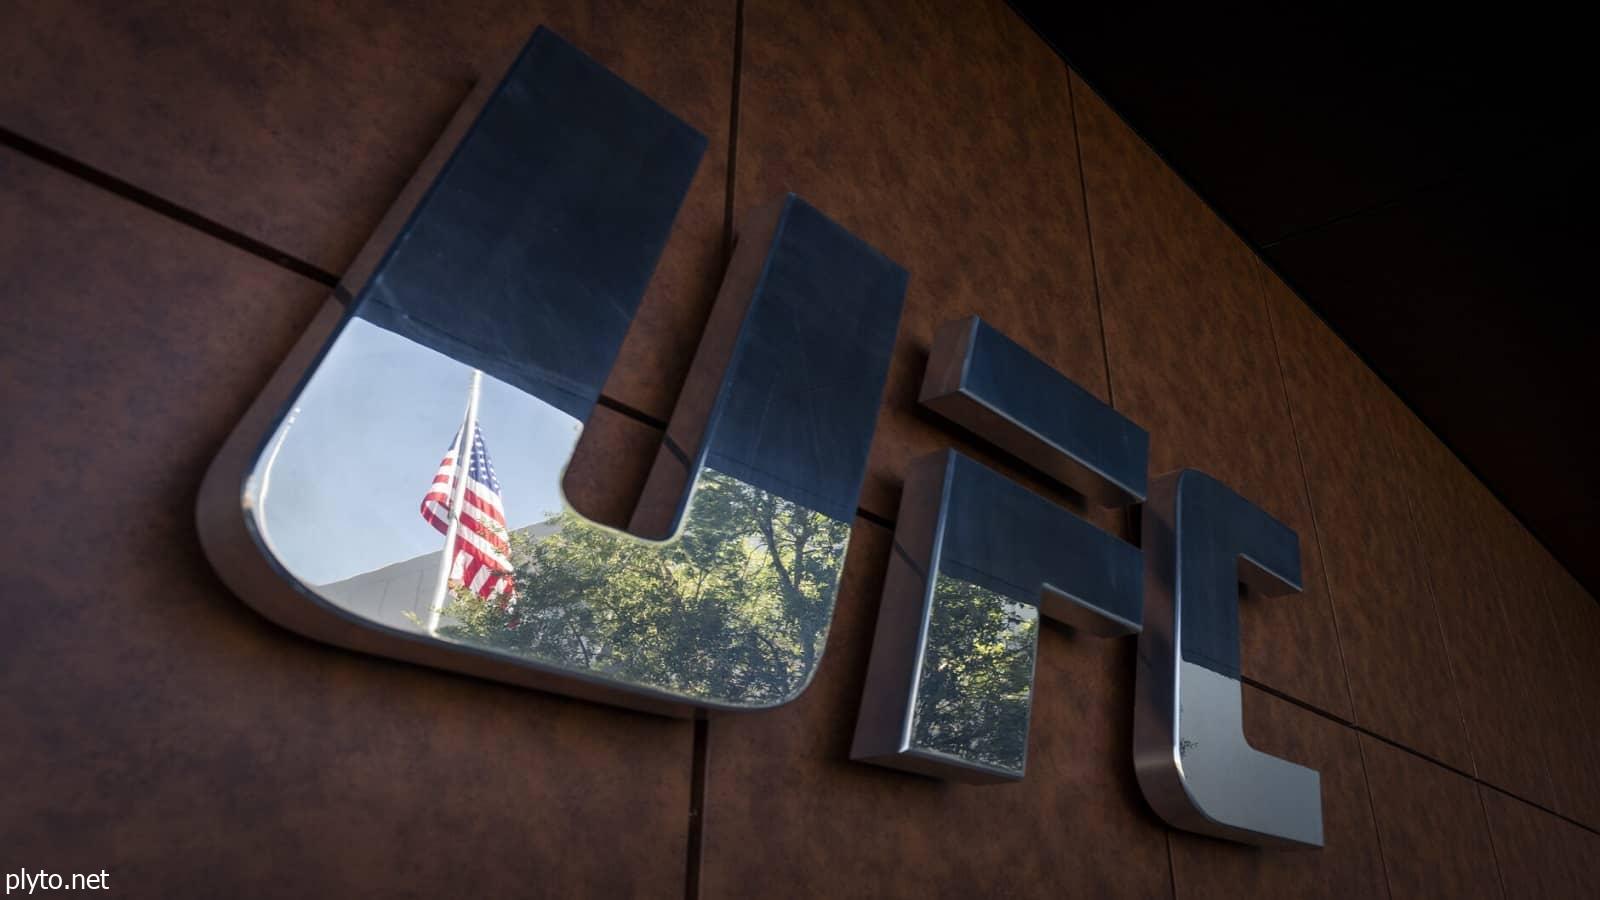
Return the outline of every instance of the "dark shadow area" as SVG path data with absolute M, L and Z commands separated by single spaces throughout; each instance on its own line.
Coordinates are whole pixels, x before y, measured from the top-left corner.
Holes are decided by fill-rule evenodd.
M 1600 590 L 1600 480 L 1592 473 L 1600 446 L 1590 411 L 1600 381 L 1589 355 L 1598 337 L 1590 273 L 1600 181 L 1594 170 L 1600 136 L 1590 112 L 1596 94 L 1586 30 L 1578 20 L 1523 10 L 1472 21 L 1457 9 L 1448 18 L 1278 6 L 1263 15 L 1230 15 L 1205 7 L 1159 11 L 1109 4 L 1091 9 L 1017 0 L 1012 5 L 1301 296 L 1591 591 Z

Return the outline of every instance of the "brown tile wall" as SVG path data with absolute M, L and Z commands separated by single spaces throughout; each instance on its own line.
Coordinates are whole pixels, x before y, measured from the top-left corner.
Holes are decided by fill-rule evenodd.
M 135 896 L 683 896 L 1183 896 L 1600 896 L 1600 608 L 1418 420 L 1002 2 L 665 2 L 142 4 L 19 0 L 0 9 L 0 341 L 1 454 L 12 474 L 0 670 L 0 870 L 99 871 Z M 326 276 L 347 264 L 466 92 L 540 23 L 548 24 L 708 134 L 711 145 L 607 393 L 629 415 L 602 411 L 568 482 L 597 517 L 622 521 L 694 350 L 738 212 L 793 189 L 908 267 L 913 278 L 832 634 L 816 684 L 787 708 L 692 726 L 358 656 L 293 637 L 249 613 L 207 570 L 191 526 L 195 487 L 211 454 L 321 301 Z M 1027 780 L 1002 787 L 961 787 L 847 762 L 904 467 L 914 456 L 953 444 L 1083 512 L 1082 503 L 917 409 L 914 395 L 935 326 L 977 312 L 1152 432 L 1152 470 L 1206 469 L 1299 531 L 1307 591 L 1243 608 L 1246 731 L 1255 745 L 1322 771 L 1328 846 L 1319 852 L 1267 852 L 1166 830 L 1141 800 L 1131 766 L 1133 642 L 1088 640 L 1052 626 L 1042 634 Z M 1133 537 L 1131 516 L 1094 511 L 1101 524 Z

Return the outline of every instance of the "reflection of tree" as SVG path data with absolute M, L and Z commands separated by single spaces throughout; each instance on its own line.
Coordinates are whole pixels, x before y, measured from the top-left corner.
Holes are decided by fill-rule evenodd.
M 917 694 L 915 717 L 916 746 L 984 764 L 1020 770 L 1024 761 L 1038 625 L 1037 607 L 1017 602 L 979 586 L 941 574 L 937 576 L 923 671 Z
M 567 511 L 548 521 L 558 529 L 542 538 L 512 535 L 517 601 L 510 609 L 458 589 L 445 613 L 456 622 L 440 630 L 444 636 L 567 667 L 603 673 L 611 678 L 732 703 L 754 704 L 790 696 L 811 670 L 826 635 L 836 581 L 850 526 L 708 469 L 701 476 L 681 538 L 667 545 L 650 544 L 589 523 Z

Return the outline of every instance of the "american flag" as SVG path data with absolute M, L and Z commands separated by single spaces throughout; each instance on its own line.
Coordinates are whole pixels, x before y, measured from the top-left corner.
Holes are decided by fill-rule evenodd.
M 509 558 L 509 542 L 499 483 L 480 429 L 475 426 L 450 578 L 484 598 L 500 596 L 507 605 L 515 598 Z M 443 534 L 448 534 L 448 513 L 456 468 L 455 450 L 461 435 L 457 432 L 421 504 L 421 516 Z

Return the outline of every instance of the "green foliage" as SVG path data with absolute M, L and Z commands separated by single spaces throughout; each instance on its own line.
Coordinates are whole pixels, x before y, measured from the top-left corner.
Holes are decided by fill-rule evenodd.
M 915 714 L 916 745 L 964 759 L 1020 770 L 1025 758 L 1030 698 L 1038 635 L 1037 608 L 942 573 L 937 577 L 922 678 L 918 689 Z
M 456 587 L 444 613 L 451 622 L 439 631 L 445 637 L 557 665 L 702 698 L 746 705 L 779 700 L 792 694 L 813 669 L 825 637 L 850 526 L 729 477 L 707 469 L 700 478 L 682 535 L 670 544 L 652 544 L 587 522 L 569 510 L 547 521 L 556 531 L 534 538 L 525 531 L 511 536 L 517 598 L 510 606 Z

